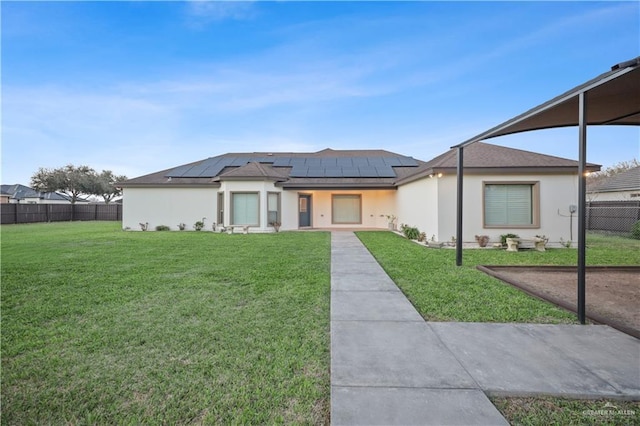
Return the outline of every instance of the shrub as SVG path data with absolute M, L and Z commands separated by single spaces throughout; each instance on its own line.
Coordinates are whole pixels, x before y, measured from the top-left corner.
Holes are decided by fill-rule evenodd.
M 204 221 L 196 221 L 194 225 L 194 229 L 197 231 L 201 231 L 204 227 Z
M 500 236 L 500 241 L 503 246 L 507 245 L 506 244 L 506 239 L 509 238 L 518 238 L 520 237 L 516 234 L 508 233 L 510 234 L 504 234 Z
M 405 237 L 411 240 L 416 240 L 420 237 L 420 233 L 419 229 L 415 227 L 411 227 L 403 224 L 401 229 L 403 234 L 405 235 Z
M 631 232 L 631 238 L 640 240 L 640 220 L 633 225 Z
M 185 223 L 182 223 L 178 224 L 178 227 L 180 231 L 182 231 L 186 229 L 186 225 Z
M 170 231 L 170 227 L 166 225 L 159 225 L 155 227 L 156 232 L 157 231 Z

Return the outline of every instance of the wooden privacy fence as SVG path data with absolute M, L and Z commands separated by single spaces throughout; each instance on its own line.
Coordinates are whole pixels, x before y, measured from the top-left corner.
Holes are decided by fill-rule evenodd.
M 63 221 L 89 221 L 93 220 L 110 221 L 122 221 L 122 204 L 87 204 L 80 205 L 62 204 L 0 204 L 1 218 L 1 224 L 10 224 Z
M 587 203 L 586 216 L 586 227 L 588 230 L 608 232 L 622 234 L 628 234 L 636 222 L 640 220 L 640 201 L 602 201 L 598 202 L 591 202 Z

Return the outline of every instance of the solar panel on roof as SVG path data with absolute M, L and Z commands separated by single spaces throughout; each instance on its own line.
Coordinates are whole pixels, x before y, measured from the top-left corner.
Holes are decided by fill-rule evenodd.
M 345 158 L 338 158 L 336 159 L 336 163 L 338 166 L 345 167 L 352 167 L 353 165 L 352 159 L 347 157 L 343 157 Z
M 360 166 L 359 168 L 360 176 L 363 177 L 378 177 L 378 175 L 375 167 L 373 166 Z
M 305 177 L 307 176 L 308 168 L 307 168 L 303 166 L 294 165 L 291 170 L 290 175 L 292 177 Z
M 291 158 L 289 157 L 277 157 L 275 158 L 274 159 L 274 164 L 273 162 L 274 167 L 286 167 L 290 165 Z
M 214 177 L 218 175 L 224 168 L 224 164 L 217 163 L 208 167 L 201 173 L 200 172 L 200 177 Z
M 320 167 L 309 167 L 308 170 L 306 177 L 325 177 L 325 169 L 324 169 Z
M 305 165 L 308 167 L 320 167 L 321 165 L 321 160 L 318 158 L 306 158 L 305 161 Z
M 367 158 L 369 165 L 374 166 L 384 166 L 385 164 L 385 163 L 382 157 L 371 157 Z
M 385 164 L 389 166 L 400 166 L 401 164 L 401 162 L 399 158 L 397 157 L 382 157 Z
M 305 165 L 305 161 L 306 159 L 302 157 L 292 157 L 290 160 L 290 165 L 294 166 L 299 165 L 299 166 L 303 166 Z
M 245 157 L 227 157 L 228 161 L 226 165 L 227 166 L 237 166 L 237 167 L 246 165 L 248 163 L 248 159 Z
M 369 164 L 367 158 L 361 157 L 352 157 L 354 158 L 351 158 L 353 166 L 368 166 Z
M 384 165 L 386 166 L 376 166 L 375 168 L 377 173 L 379 177 L 396 177 L 396 175 L 392 167 L 388 166 Z
M 360 177 L 360 171 L 358 167 L 343 167 L 342 169 L 343 177 Z
M 337 159 L 335 158 L 322 158 L 321 161 L 321 166 L 324 167 L 336 167 L 337 165 Z
M 191 165 L 187 166 L 181 166 L 173 169 L 168 172 L 167 172 L 166 176 L 169 177 L 180 177 L 192 167 Z
M 418 166 L 418 164 L 416 160 L 410 157 L 398 157 L 400 160 L 401 166 L 405 166 L 412 167 Z
M 322 177 L 343 177 L 343 169 L 339 167 L 335 166 L 333 167 L 327 167 L 323 169 L 324 171 L 324 176 Z

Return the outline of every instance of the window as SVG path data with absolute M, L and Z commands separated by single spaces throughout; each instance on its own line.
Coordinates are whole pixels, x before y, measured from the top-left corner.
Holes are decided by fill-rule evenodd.
M 275 222 L 281 223 L 280 214 L 280 193 L 274 192 L 269 192 L 267 195 L 267 223 L 271 224 Z
M 218 209 L 218 222 L 221 226 L 224 222 L 224 192 L 219 192 L 218 195 L 218 199 L 217 203 Z
M 332 197 L 332 224 L 362 224 L 361 215 L 361 194 L 334 194 Z
M 539 227 L 539 186 L 538 182 L 510 182 L 506 183 L 488 182 L 484 182 L 484 226 L 487 228 L 509 227 L 516 228 L 535 228 Z
M 259 194 L 253 192 L 251 193 L 231 193 L 231 210 L 232 218 L 231 216 L 232 225 L 240 225 L 259 226 Z

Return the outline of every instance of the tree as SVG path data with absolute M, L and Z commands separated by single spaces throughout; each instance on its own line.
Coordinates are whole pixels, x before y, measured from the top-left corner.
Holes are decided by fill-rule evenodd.
M 128 179 L 125 175 L 118 176 L 113 174 L 112 170 L 103 170 L 100 174 L 96 176 L 96 183 L 93 194 L 101 196 L 107 205 L 115 197 L 121 195 L 122 191 L 116 185 L 117 182 L 121 182 Z
M 75 204 L 81 194 L 94 194 L 96 187 L 96 174 L 95 170 L 87 166 L 75 166 L 70 164 L 57 169 L 51 169 L 41 168 L 31 177 L 31 185 L 36 191 L 47 192 L 59 191 L 69 196 L 72 204 Z

